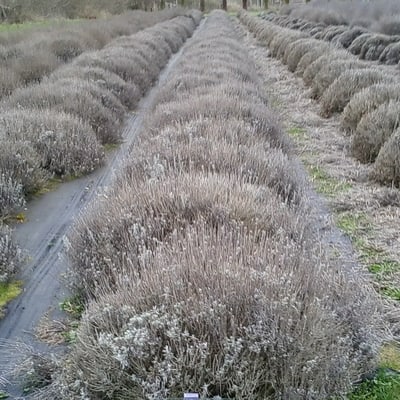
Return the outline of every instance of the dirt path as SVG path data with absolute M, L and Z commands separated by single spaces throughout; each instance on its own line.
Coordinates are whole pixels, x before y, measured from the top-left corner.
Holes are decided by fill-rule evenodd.
M 319 115 L 320 105 L 309 97 L 309 90 L 300 78 L 293 74 L 278 60 L 270 57 L 268 49 L 263 46 L 238 21 L 237 29 L 254 59 L 264 83 L 264 88 L 286 131 L 291 135 L 299 157 L 307 169 L 315 188 L 323 197 L 322 203 L 328 207 L 330 216 L 326 216 L 345 233 L 347 238 L 351 239 L 358 263 L 368 274 L 374 267 L 378 272 L 372 278 L 377 290 L 384 294 L 387 287 L 400 288 L 400 238 L 398 232 L 400 221 L 400 191 L 380 186 L 367 180 L 370 166 L 361 164 L 349 154 L 350 140 L 340 131 L 340 115 L 335 115 L 331 118 L 325 119 Z M 394 334 L 400 338 L 400 313 L 397 302 L 385 297 Z
M 30 346 L 36 350 L 43 351 L 48 349 L 47 345 L 36 340 L 34 330 L 43 316 L 48 315 L 50 319 L 55 318 L 60 314 L 59 305 L 68 295 L 67 289 L 63 283 L 63 275 L 67 270 L 68 263 L 63 254 L 63 238 L 76 217 L 95 197 L 100 195 L 111 182 L 115 171 L 119 170 L 136 138 L 141 129 L 144 117 L 154 101 L 157 93 L 157 87 L 163 83 L 179 58 L 183 49 L 174 55 L 167 66 L 160 75 L 158 83 L 139 104 L 136 112 L 127 119 L 123 133 L 123 144 L 116 150 L 110 153 L 105 166 L 89 176 L 84 177 L 61 185 L 54 191 L 44 195 L 28 204 L 25 223 L 16 226 L 15 236 L 18 243 L 26 252 L 28 261 L 23 268 L 20 278 L 24 283 L 24 291 L 17 299 L 9 304 L 5 318 L 0 321 L 0 393 L 2 389 L 13 398 L 22 395 L 17 383 L 9 382 L 5 379 L 18 362 L 18 341 Z M 195 33 L 199 31 L 204 23 L 204 19 Z

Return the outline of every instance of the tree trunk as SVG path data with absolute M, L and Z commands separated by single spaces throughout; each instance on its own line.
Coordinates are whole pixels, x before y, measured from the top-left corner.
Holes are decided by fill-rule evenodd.
M 242 5 L 243 9 L 247 10 L 247 6 L 248 0 L 242 0 Z
M 227 0 L 222 0 L 222 9 L 226 11 L 227 11 Z
M 268 9 L 269 4 L 269 0 L 263 0 L 264 4 L 264 9 Z
M 203 12 L 205 11 L 205 0 L 200 0 L 200 11 Z

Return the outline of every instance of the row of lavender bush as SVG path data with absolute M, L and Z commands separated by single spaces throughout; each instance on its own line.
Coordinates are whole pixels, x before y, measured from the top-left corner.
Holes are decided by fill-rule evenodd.
M 341 124 L 343 131 L 351 137 L 351 152 L 360 162 L 373 163 L 370 174 L 371 179 L 384 184 L 393 185 L 400 185 L 400 134 L 398 117 L 400 110 L 399 83 L 398 74 L 394 69 L 359 60 L 348 52 L 324 41 L 309 37 L 306 33 L 281 27 L 270 22 L 242 13 L 240 17 L 242 21 L 270 50 L 271 56 L 281 59 L 291 71 L 302 77 L 305 84 L 311 88 L 310 95 L 321 102 L 321 115 L 328 117 L 335 113 L 341 113 Z
M 171 56 L 193 32 L 200 19 L 198 12 L 191 12 L 153 26 L 133 35 L 121 37 L 111 42 L 101 50 L 84 53 L 67 66 L 58 69 L 40 83 L 16 90 L 0 104 L 1 113 L 0 122 L 0 218 L 7 218 L 23 206 L 27 197 L 43 188 L 52 176 L 78 176 L 92 171 L 103 163 L 104 157 L 103 144 L 119 143 L 123 121 L 127 111 L 133 109 L 140 99 L 153 83 Z M 10 230 L 2 226 L 0 243 L 4 243 L 0 249 L 1 260 L 0 269 L 2 281 L 7 281 L 15 271 L 17 249 L 9 242 Z
M 211 14 L 202 28 L 187 45 L 149 112 L 139 142 L 109 191 L 83 214 L 68 237 L 68 252 L 71 264 L 70 278 L 74 288 L 86 305 L 71 351 L 59 365 L 53 365 L 53 383 L 37 395 L 42 399 L 79 399 L 83 398 L 150 399 L 181 397 L 184 391 L 197 391 L 204 397 L 218 396 L 237 399 L 321 399 L 345 393 L 353 381 L 372 368 L 380 340 L 380 320 L 377 301 L 372 289 L 357 271 L 345 269 L 328 254 L 320 240 L 307 198 L 307 185 L 302 171 L 292 153 L 290 144 L 270 109 L 255 67 L 227 14 L 220 11 Z

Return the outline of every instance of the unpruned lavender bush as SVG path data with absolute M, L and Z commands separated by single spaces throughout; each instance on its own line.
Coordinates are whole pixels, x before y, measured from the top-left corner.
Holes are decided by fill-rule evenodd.
M 368 66 L 358 60 L 354 60 L 349 58 L 350 59 L 341 59 L 333 60 L 329 63 L 323 65 L 315 76 L 312 82 L 311 87 L 312 88 L 311 95 L 312 97 L 317 99 L 321 97 L 333 82 L 338 78 L 345 72 L 347 72 L 350 70 L 360 70 Z
M 41 81 L 43 77 L 48 75 L 59 66 L 61 65 L 60 59 L 55 55 L 44 50 L 31 49 L 26 51 L 10 66 L 15 73 L 16 73 L 23 85 L 27 85 Z
M 400 36 L 394 34 L 386 33 L 385 29 L 380 30 L 377 27 L 378 35 L 373 32 L 381 21 L 377 22 L 369 32 L 366 27 L 371 26 L 370 22 L 362 23 L 360 20 L 351 22 L 351 27 L 344 25 L 328 25 L 312 22 L 290 16 L 284 16 L 269 14 L 262 18 L 283 28 L 291 28 L 287 29 L 276 30 L 275 36 L 279 38 L 278 42 L 283 44 L 286 54 L 291 54 L 291 48 L 294 44 L 295 30 L 308 33 L 312 38 L 331 42 L 336 46 L 343 47 L 347 49 L 352 53 L 362 59 L 373 61 L 378 60 L 382 63 L 393 65 L 399 63 L 398 45 Z M 276 57 L 281 58 L 275 47 L 276 39 L 273 39 L 272 54 Z M 399 17 L 394 17 L 387 17 L 388 19 L 392 18 L 394 29 Z M 287 63 L 286 56 L 282 60 Z M 289 69 L 293 72 L 293 66 Z
M 259 230 L 270 236 L 282 231 L 294 239 L 298 238 L 301 231 L 294 211 L 279 199 L 278 194 L 265 186 L 261 187 L 250 183 L 236 182 L 236 178 L 231 178 L 222 171 L 222 174 L 176 174 L 154 182 L 151 178 L 141 183 L 141 176 L 131 174 L 131 181 L 126 181 L 124 187 L 108 195 L 114 199 L 112 208 L 107 199 L 97 204 L 95 208 L 79 221 L 69 239 L 72 244 L 69 252 L 74 280 L 79 293 L 83 293 L 85 297 L 98 297 L 98 293 L 112 291 L 116 283 L 132 270 L 139 272 L 145 267 L 142 258 L 160 242 L 168 242 L 171 234 L 201 218 L 216 229 L 220 226 L 235 224 L 241 225 L 250 231 Z M 153 174 L 162 168 L 162 164 L 155 164 Z
M 104 154 L 94 132 L 89 125 L 69 114 L 44 109 L 40 114 L 35 111 L 23 110 L 13 110 L 4 112 L 0 118 L 0 131 L 8 137 L 12 138 L 18 143 L 23 143 L 28 147 L 19 152 L 17 145 L 13 143 L 14 153 L 9 149 L 3 149 L 4 153 L 0 156 L 0 160 L 7 156 L 11 157 L 8 166 L 2 165 L 5 170 L 12 170 L 12 167 L 18 165 L 18 159 L 13 158 L 19 154 L 21 163 L 27 163 L 16 176 L 20 177 L 25 193 L 32 193 L 44 184 L 38 178 L 33 179 L 36 174 L 43 175 L 43 169 L 51 175 L 64 176 L 77 176 L 91 172 L 102 163 Z M 36 162 L 28 161 L 35 158 L 33 155 L 29 156 L 29 151 L 37 153 Z M 32 179 L 32 183 L 28 184 L 25 179 Z
M 373 166 L 371 173 L 371 177 L 378 182 L 388 185 L 394 185 L 398 187 L 400 186 L 400 165 L 399 161 L 400 143 L 400 134 L 399 129 L 396 129 L 386 141 L 380 151 Z
M 320 57 L 326 54 L 330 49 L 328 45 L 327 45 L 323 42 L 319 42 L 318 44 L 304 54 L 300 59 L 297 65 L 296 70 L 296 74 L 301 77 L 303 78 L 306 70 L 309 65 L 310 65 Z
M 24 193 L 22 184 L 11 176 L 7 174 L 2 173 L 0 176 L 0 217 L 4 217 L 11 214 L 23 206 L 25 203 Z
M 366 68 L 364 69 L 359 69 L 349 70 L 340 75 L 329 87 L 324 93 L 321 99 L 321 112 L 324 116 L 328 117 L 337 112 L 342 112 L 353 96 L 359 92 L 364 88 L 381 83 L 386 84 L 396 83 L 394 75 L 386 73 L 377 68 Z
M 50 78 L 55 81 L 59 79 L 64 79 L 66 78 L 73 79 L 73 78 L 86 80 L 97 85 L 101 88 L 110 91 L 113 95 L 117 97 L 124 106 L 131 110 L 137 105 L 141 97 L 140 89 L 132 82 L 127 82 L 114 73 L 98 67 L 94 67 L 73 65 L 70 65 L 56 70 L 51 76 Z
M 371 61 L 379 60 L 382 54 L 389 45 L 395 42 L 399 42 L 399 38 L 393 38 L 389 36 L 383 35 L 374 35 L 366 41 L 362 47 L 360 53 L 359 58 Z
M 287 64 L 288 68 L 291 72 L 295 72 L 300 61 L 302 57 L 317 46 L 319 46 L 319 42 L 314 39 L 301 39 L 294 42 L 287 47 L 285 54 L 285 63 Z M 325 48 L 322 45 L 321 48 Z
M 361 27 L 356 26 L 352 28 L 345 31 L 341 34 L 335 38 L 333 42 L 339 44 L 345 48 L 348 49 L 355 39 L 364 33 L 368 32 L 367 31 L 366 29 Z
M 74 80 L 71 85 L 64 85 L 53 82 L 48 82 L 16 90 L 7 100 L 3 105 L 4 109 L 18 108 L 26 110 L 39 112 L 48 110 L 52 111 L 69 113 L 91 125 L 101 143 L 117 143 L 120 139 L 120 131 L 121 123 L 111 111 L 102 102 L 102 100 L 94 96 L 89 92 L 81 90 L 81 86 L 79 80 Z
M 400 60 L 400 44 L 399 42 L 395 42 L 388 45 L 381 54 L 378 61 L 387 65 L 394 65 L 399 64 Z
M 361 119 L 352 138 L 352 155 L 362 162 L 366 163 L 375 161 L 375 160 L 385 143 L 399 127 L 400 100 L 389 100 L 381 105 L 377 108 L 364 115 Z
M 342 34 L 348 30 L 348 27 L 344 25 L 341 25 L 337 26 L 328 26 L 321 34 L 321 39 L 325 40 L 326 41 L 332 41 L 338 36 Z
M 232 118 L 228 121 L 221 118 L 208 118 L 204 120 L 192 120 L 188 122 L 171 125 L 160 131 L 158 135 L 140 140 L 140 148 L 135 153 L 135 160 L 130 161 L 125 169 L 122 179 L 130 181 L 139 175 L 149 179 L 170 174 L 179 162 L 179 171 L 192 172 L 197 171 L 230 175 L 235 173 L 242 182 L 264 185 L 275 191 L 284 203 L 296 203 L 302 200 L 304 185 L 304 177 L 300 171 L 296 162 L 291 160 L 290 156 L 280 149 L 272 147 L 263 137 L 257 135 L 252 125 L 236 118 Z M 144 158 L 150 160 L 143 163 Z M 214 145 L 218 140 L 218 146 Z
M 374 36 L 371 32 L 367 32 L 365 33 L 360 35 L 356 38 L 354 40 L 348 48 L 348 51 L 354 55 L 360 55 L 361 52 L 364 45 L 368 40 Z
M 166 65 L 171 52 L 176 52 L 185 40 L 190 36 L 194 29 L 194 22 L 191 17 L 182 16 L 148 29 L 136 35 L 115 41 L 100 51 L 83 54 L 74 61 L 74 65 L 82 67 L 98 67 L 104 69 L 117 75 L 125 81 L 134 83 L 141 91 L 142 94 L 146 92 L 158 76 L 162 67 Z M 163 36 L 166 29 L 168 32 L 165 36 L 169 38 L 168 41 Z M 176 43 L 171 48 L 171 42 Z M 150 42 L 149 37 L 155 39 Z
M 39 190 L 49 178 L 49 173 L 43 169 L 43 161 L 41 157 L 30 140 L 26 140 L 23 136 L 16 135 L 12 140 L 2 137 L 0 141 L 2 151 L 0 154 L 0 169 L 5 176 L 18 188 L 18 195 L 14 197 L 16 206 L 2 208 L 1 214 L 5 216 L 10 213 L 10 210 L 17 208 L 21 205 L 21 194 L 23 201 L 23 196 L 32 194 Z M 16 119 L 12 117 L 10 122 L 13 129 L 8 129 L 4 119 L 0 123 L 0 131 L 5 135 L 16 133 L 14 129 L 18 123 Z M 6 192 L 3 192 L 3 196 L 7 198 Z M 10 201 L 3 199 L 7 204 Z M 9 115 L 2 118 L 8 119 Z
M 337 50 L 335 51 L 325 52 L 319 57 L 305 68 L 303 75 L 303 80 L 306 85 L 309 86 L 313 85 L 315 78 L 321 69 L 327 65 L 335 61 L 344 61 L 349 60 L 349 55 L 344 51 Z
M 0 283 L 5 283 L 9 281 L 17 272 L 21 262 L 21 253 L 19 248 L 15 244 L 12 237 L 12 230 L 6 225 L 0 222 Z M 0 177 L 0 190 L 4 183 L 2 177 Z
M 303 398 L 307 393 L 316 399 L 323 399 L 346 390 L 363 369 L 370 368 L 375 348 L 376 305 L 373 296 L 360 277 L 331 264 L 319 253 L 295 244 L 285 235 L 278 234 L 271 237 L 256 230 L 251 232 L 240 226 L 221 226 L 217 229 L 202 219 L 183 229 L 174 231 L 169 241 L 161 243 L 155 251 L 143 255 L 144 267 L 139 278 L 132 270 L 117 287 L 115 294 L 108 294 L 88 306 L 77 332 L 77 341 L 63 370 L 58 373 L 58 378 L 45 397 L 70 398 L 108 396 L 121 399 L 134 397 L 144 399 L 175 397 L 190 389 L 208 397 L 217 396 L 241 399 Z
M 391 100 L 400 100 L 400 88 L 398 85 L 378 84 L 377 85 L 373 85 L 362 90 L 352 97 L 352 98 L 343 111 L 341 121 L 341 128 L 347 132 L 350 133 L 354 132 L 363 116 L 377 109 L 380 105 L 388 102 Z

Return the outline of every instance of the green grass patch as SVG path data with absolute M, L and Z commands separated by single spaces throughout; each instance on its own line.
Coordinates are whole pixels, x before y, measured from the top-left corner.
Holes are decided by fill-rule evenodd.
M 396 301 L 400 301 L 400 288 L 396 286 L 390 286 L 390 275 L 400 272 L 400 263 L 389 259 L 387 255 L 383 250 L 368 243 L 368 238 L 373 232 L 373 228 L 372 224 L 365 213 L 344 212 L 336 217 L 336 223 L 339 228 L 348 234 L 359 254 L 359 258 L 368 269 L 370 273 L 374 274 L 377 282 L 381 282 L 379 292 L 384 296 Z
M 290 128 L 287 131 L 289 135 L 290 136 L 295 139 L 300 140 L 304 140 L 308 138 L 308 136 L 305 129 L 300 127 L 295 126 Z
M 56 190 L 62 183 L 69 182 L 73 181 L 82 177 L 84 175 L 68 175 L 62 177 L 56 176 L 58 177 L 53 177 L 45 182 L 43 186 L 39 189 L 33 193 L 28 196 L 28 200 L 35 198 Z
M 0 400 L 2 399 L 6 399 L 9 398 L 9 394 L 5 393 L 7 392 L 0 391 Z
M 111 143 L 109 144 L 105 144 L 104 143 L 103 148 L 105 152 L 110 152 L 114 150 L 119 148 L 120 146 L 120 144 L 116 143 L 111 144 Z
M 398 262 L 384 259 L 384 260 L 374 263 L 373 263 L 368 266 L 369 272 L 373 273 L 373 274 L 385 276 L 400 271 L 400 263 Z
M 19 213 L 8 216 L 3 218 L 3 221 L 9 223 L 22 223 L 26 222 L 26 216 L 24 212 L 19 212 Z
M 70 316 L 69 320 L 68 327 L 62 335 L 64 339 L 65 343 L 72 344 L 76 342 L 77 335 L 76 333 L 79 326 L 79 321 L 85 309 L 85 307 L 81 297 L 78 294 L 66 299 L 60 304 L 60 309 L 66 313 Z
M 382 289 L 382 294 L 391 299 L 398 301 L 400 301 L 400 288 L 396 287 L 388 287 Z
M 76 342 L 77 336 L 77 330 L 79 326 L 79 323 L 75 321 L 76 322 L 71 323 L 68 330 L 66 330 L 63 334 L 63 336 L 65 343 L 70 344 L 72 344 Z
M 400 376 L 386 373 L 382 370 L 375 379 L 363 383 L 349 396 L 349 400 L 400 400 Z
M 356 245 L 359 244 L 359 248 L 364 249 L 371 255 L 378 250 L 366 244 L 363 238 L 366 234 L 372 232 L 372 225 L 370 221 L 367 217 L 365 213 L 345 212 L 338 215 L 336 219 L 336 223 L 339 228 L 350 236 L 350 238 L 354 241 Z
M 57 177 L 53 177 L 45 182 L 44 186 L 43 186 L 38 190 L 34 193 L 29 196 L 30 197 L 35 198 L 33 197 L 38 197 L 50 192 L 56 190 L 63 181 L 61 178 Z
M 75 295 L 71 297 L 66 299 L 61 303 L 60 304 L 60 309 L 68 314 L 72 317 L 76 319 L 80 319 L 82 314 L 84 310 L 84 304 L 80 296 L 79 295 Z
M 390 368 L 395 370 L 400 371 L 400 345 L 395 343 L 389 343 L 382 347 L 380 358 L 380 365 L 384 368 Z
M 318 166 L 314 165 L 310 165 L 306 163 L 305 165 L 308 171 L 315 186 L 316 191 L 322 194 L 327 197 L 335 197 L 338 193 L 347 191 L 351 189 L 352 185 L 346 182 L 341 181 L 328 175 L 324 169 Z
M 12 300 L 16 298 L 22 291 L 22 282 L 20 281 L 12 281 L 14 282 L 4 283 L 0 283 L 0 317 L 2 316 L 1 313 L 2 314 L 1 310 Z
M 382 347 L 380 358 L 380 370 L 375 378 L 363 383 L 349 396 L 349 400 L 400 400 L 400 375 L 396 374 L 396 371 L 400 371 L 400 347 L 395 343 L 389 343 Z

